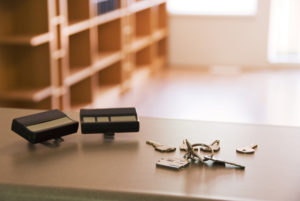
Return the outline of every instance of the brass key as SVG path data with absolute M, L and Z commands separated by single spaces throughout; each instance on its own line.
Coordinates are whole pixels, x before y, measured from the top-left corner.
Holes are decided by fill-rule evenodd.
M 154 141 L 149 141 L 151 140 L 147 141 L 146 140 L 146 144 L 152 145 L 153 146 L 155 150 L 162 152 L 172 152 L 176 150 L 176 147 L 165 145 L 158 143 Z

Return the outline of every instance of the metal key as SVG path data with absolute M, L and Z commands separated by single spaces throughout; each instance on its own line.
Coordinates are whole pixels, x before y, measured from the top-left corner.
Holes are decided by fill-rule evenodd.
M 179 147 L 181 151 L 188 151 L 188 148 L 184 139 L 183 142 Z M 197 147 L 193 147 L 193 148 L 196 152 L 198 149 Z
M 176 147 L 165 145 L 158 143 L 154 141 L 148 140 L 150 141 L 146 141 L 146 144 L 152 145 L 155 149 L 156 150 L 162 152 L 172 152 L 176 150 Z
M 206 147 L 211 150 L 211 157 L 212 157 L 214 153 L 213 149 L 209 146 L 201 143 L 198 143 L 193 145 L 186 139 L 185 138 L 185 143 L 187 146 L 187 152 L 184 157 L 188 159 L 192 159 L 193 160 L 198 159 L 202 164 L 205 160 L 205 158 L 197 153 L 194 149 L 193 147 L 194 145 L 197 146 L 201 146 Z
M 216 140 L 210 144 L 210 146 L 213 150 L 214 152 L 218 152 L 220 149 L 220 140 Z M 211 150 L 206 147 L 200 147 L 200 150 L 206 152 L 211 152 L 209 151 Z
M 226 161 L 224 160 L 216 159 L 212 157 L 206 156 L 204 156 L 205 161 L 206 160 L 210 160 L 217 163 L 224 164 L 229 164 L 236 167 L 241 169 L 245 169 L 245 166 L 235 163 Z
M 178 170 L 185 167 L 189 164 L 189 161 L 185 159 L 175 158 L 162 158 L 160 159 L 156 162 L 156 164 L 157 166 L 169 168 L 173 169 L 177 169 Z
M 238 153 L 251 154 L 255 152 L 256 151 L 255 148 L 257 148 L 258 145 L 256 144 L 252 144 L 244 147 L 237 148 L 236 150 Z

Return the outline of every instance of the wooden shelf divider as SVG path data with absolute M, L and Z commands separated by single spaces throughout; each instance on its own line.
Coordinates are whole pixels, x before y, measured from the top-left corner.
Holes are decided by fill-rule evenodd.
M 75 110 L 83 107 L 92 106 L 96 99 L 104 97 L 108 100 L 112 97 L 116 97 L 123 92 L 125 88 L 129 89 L 143 80 L 154 71 L 165 66 L 167 62 L 167 44 L 168 32 L 166 4 L 168 0 L 106 0 L 103 5 L 103 1 L 91 0 L 28 0 L 24 1 L 0 1 L 0 106 L 23 107 L 49 109 Z
M 27 101 L 38 102 L 45 99 L 46 98 L 50 97 L 52 94 L 52 88 L 50 85 L 49 87 L 41 88 L 20 89 L 16 89 L 4 91 L 3 90 L 0 94 L 0 99 L 8 101 L 13 100 Z
M 13 45 L 21 45 L 38 46 L 49 42 L 53 39 L 53 35 L 50 33 L 43 33 L 45 34 L 35 35 L 14 35 L 0 36 L 0 44 Z

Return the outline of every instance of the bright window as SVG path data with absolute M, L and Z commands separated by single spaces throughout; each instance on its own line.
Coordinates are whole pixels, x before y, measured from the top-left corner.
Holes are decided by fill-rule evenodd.
M 271 0 L 271 14 L 270 27 L 269 56 L 269 61 L 276 63 L 300 63 L 300 0 Z
M 168 11 L 173 14 L 199 15 L 255 15 L 257 10 L 257 0 L 169 0 L 168 3 Z

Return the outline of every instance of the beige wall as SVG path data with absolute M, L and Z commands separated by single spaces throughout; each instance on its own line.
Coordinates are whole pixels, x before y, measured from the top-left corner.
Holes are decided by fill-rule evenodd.
M 269 66 L 267 55 L 268 39 L 269 22 L 270 0 L 258 0 L 258 8 L 256 16 L 189 16 L 171 15 L 169 21 L 170 30 L 169 51 L 169 58 L 171 66 L 197 66 L 224 65 L 253 66 Z

